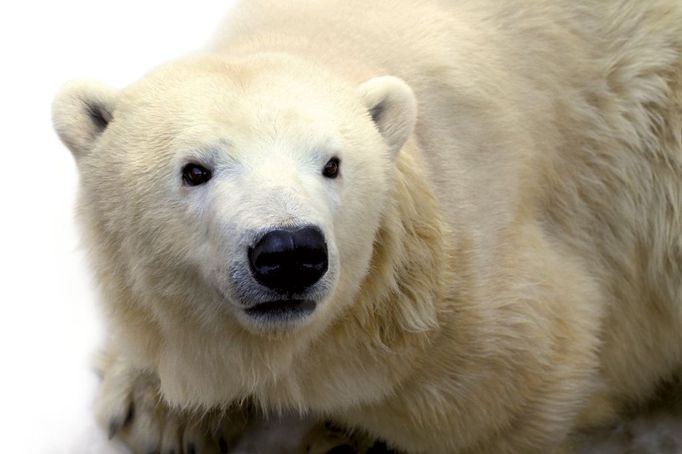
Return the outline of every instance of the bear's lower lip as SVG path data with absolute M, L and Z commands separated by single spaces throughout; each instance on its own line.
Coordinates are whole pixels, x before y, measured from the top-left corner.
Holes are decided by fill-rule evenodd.
M 260 318 L 262 317 L 286 319 L 297 318 L 305 316 L 313 312 L 316 306 L 316 302 L 309 300 L 290 299 L 292 300 L 278 300 L 261 303 L 245 309 L 245 311 L 249 316 Z

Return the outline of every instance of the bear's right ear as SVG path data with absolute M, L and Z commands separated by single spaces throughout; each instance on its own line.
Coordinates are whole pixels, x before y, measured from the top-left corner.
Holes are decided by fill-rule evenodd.
M 58 93 L 52 104 L 52 115 L 53 125 L 62 142 L 68 147 L 76 158 L 90 151 L 97 139 L 108 126 L 113 117 L 114 106 L 117 96 L 117 91 L 98 83 L 78 81 L 66 84 Z

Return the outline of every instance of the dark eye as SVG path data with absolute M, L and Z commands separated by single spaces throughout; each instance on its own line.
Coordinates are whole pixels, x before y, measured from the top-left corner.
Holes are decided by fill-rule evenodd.
M 212 176 L 211 171 L 196 163 L 191 163 L 184 166 L 182 170 L 182 178 L 184 183 L 189 186 L 195 186 L 200 185 L 206 183 Z
M 322 172 L 323 176 L 334 179 L 338 176 L 340 165 L 340 160 L 335 157 L 329 160 L 325 165 Z

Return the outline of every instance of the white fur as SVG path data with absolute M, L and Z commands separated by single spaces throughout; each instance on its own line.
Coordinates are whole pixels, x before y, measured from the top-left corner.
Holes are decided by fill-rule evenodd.
M 407 452 L 525 452 L 574 448 L 578 431 L 613 423 L 625 408 L 648 401 L 661 383 L 679 373 L 682 354 L 682 8 L 677 0 L 477 1 L 315 0 L 287 4 L 258 0 L 241 4 L 207 54 L 165 64 L 118 95 L 91 85 L 68 88 L 55 100 L 55 128 L 76 157 L 82 178 L 81 217 L 109 319 L 118 364 L 159 380 L 156 385 L 167 406 L 208 411 L 246 400 L 269 411 L 294 410 L 333 418 Z M 246 272 L 245 251 L 263 228 L 310 223 L 321 226 L 330 249 L 330 270 L 315 291 L 319 306 L 310 317 L 291 323 L 255 323 L 241 309 L 261 297 Z M 192 159 L 207 163 L 215 174 L 205 186 L 182 186 L 181 167 Z M 332 155 L 341 158 L 341 177 L 325 180 L 320 171 Z M 93 121 L 92 105 L 104 107 Z

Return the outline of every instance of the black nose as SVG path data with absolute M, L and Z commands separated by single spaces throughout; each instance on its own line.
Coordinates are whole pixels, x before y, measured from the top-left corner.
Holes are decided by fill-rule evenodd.
M 325 273 L 328 267 L 327 249 L 324 237 L 321 231 L 316 227 L 309 226 L 301 228 L 272 230 L 264 235 L 248 252 L 251 270 L 256 280 L 263 285 L 269 288 L 282 293 L 293 293 L 302 291 L 316 283 Z

